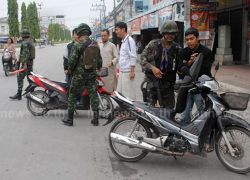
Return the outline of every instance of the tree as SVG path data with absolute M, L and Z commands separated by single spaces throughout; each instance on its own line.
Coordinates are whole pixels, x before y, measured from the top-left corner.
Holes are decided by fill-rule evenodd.
M 18 37 L 19 35 L 19 30 L 18 13 L 18 5 L 17 0 L 8 0 L 8 17 L 9 31 L 9 35 L 14 37 Z
M 25 3 L 23 1 L 21 8 L 21 28 L 23 29 L 27 29 L 30 27 L 28 25 L 27 12 Z
M 40 30 L 38 16 L 36 4 L 33 2 L 28 5 L 27 12 L 27 16 L 29 29 L 31 33 L 31 35 L 35 38 L 40 38 Z
M 48 36 L 49 41 L 57 41 L 55 42 L 63 41 L 67 41 L 71 40 L 71 34 L 70 30 L 66 29 L 67 28 L 63 27 L 59 24 L 50 24 L 48 28 L 48 34 L 49 38 Z

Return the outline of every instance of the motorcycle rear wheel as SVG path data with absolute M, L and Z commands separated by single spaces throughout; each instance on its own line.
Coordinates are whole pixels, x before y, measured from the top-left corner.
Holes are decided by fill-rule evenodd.
M 138 148 L 130 147 L 127 145 L 120 144 L 111 140 L 110 134 L 112 133 L 116 133 L 120 135 L 127 136 L 133 128 L 135 122 L 135 118 L 127 117 L 128 118 L 121 119 L 116 121 L 111 128 L 109 135 L 109 144 L 112 151 L 117 158 L 124 161 L 129 162 L 135 162 L 140 160 L 145 157 L 148 153 L 148 151 L 144 150 Z M 136 141 L 138 137 L 137 137 L 136 133 L 140 132 L 141 136 L 143 133 L 143 137 L 152 137 L 152 135 L 148 127 L 139 122 L 138 122 L 135 130 L 132 134 L 131 138 L 136 139 Z
M 35 116 L 41 116 L 45 115 L 48 111 L 49 110 L 45 107 L 40 106 L 42 105 L 37 104 L 29 99 L 27 97 L 27 107 L 29 111 L 30 112 Z M 37 91 L 33 91 L 31 94 L 39 98 L 44 101 L 47 101 L 49 97 L 48 98 L 48 94 L 44 91 L 40 90 L 35 90 Z
M 235 156 L 231 155 L 229 150 L 222 135 L 220 133 L 217 137 L 215 143 L 215 150 L 218 158 L 225 167 L 231 171 L 241 174 L 245 174 L 250 172 L 250 131 L 246 129 L 239 127 L 234 126 L 230 126 L 225 129 L 225 133 L 232 147 L 235 152 Z

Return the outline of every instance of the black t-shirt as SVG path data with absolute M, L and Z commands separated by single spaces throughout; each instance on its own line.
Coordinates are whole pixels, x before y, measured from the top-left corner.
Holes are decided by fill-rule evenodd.
M 178 67 L 179 71 L 183 65 L 186 65 L 182 62 L 185 60 L 185 61 L 189 61 L 192 54 L 197 53 L 203 53 L 204 58 L 202 64 L 201 69 L 199 73 L 199 77 L 203 75 L 209 75 L 207 76 L 212 77 L 211 70 L 212 65 L 214 61 L 214 57 L 212 51 L 206 47 L 200 44 L 197 49 L 193 50 L 187 47 L 181 50 L 179 56 L 179 63 L 180 61 L 179 68 Z

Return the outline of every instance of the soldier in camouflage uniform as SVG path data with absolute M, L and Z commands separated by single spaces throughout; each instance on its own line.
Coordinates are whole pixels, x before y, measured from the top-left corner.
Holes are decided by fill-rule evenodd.
M 91 107 L 93 111 L 93 118 L 91 122 L 94 126 L 98 126 L 99 122 L 98 123 L 99 114 L 98 110 L 99 102 L 96 86 L 96 69 L 101 68 L 102 64 L 102 58 L 101 60 L 100 50 L 96 42 L 88 37 L 92 34 L 90 27 L 87 24 L 83 23 L 77 27 L 76 32 L 79 38 L 79 41 L 75 43 L 72 48 L 68 63 L 69 67 L 69 71 L 73 74 L 73 78 L 70 86 L 68 98 L 68 115 L 62 120 L 65 125 L 72 126 L 73 124 L 73 119 L 75 108 L 76 100 L 76 96 L 82 91 L 85 86 L 89 93 L 91 103 Z
M 176 80 L 176 76 L 178 61 L 179 45 L 176 43 L 174 41 L 178 32 L 177 24 L 173 21 L 167 21 L 161 26 L 160 32 L 163 38 L 150 41 L 149 43 L 143 51 L 141 55 L 141 64 L 144 71 L 147 79 L 152 86 L 153 86 L 150 90 L 150 95 L 152 99 L 152 105 L 155 106 L 158 99 L 161 106 L 167 108 L 174 108 L 175 105 L 174 86 Z M 159 98 L 160 93 L 161 102 Z M 158 87 L 158 93 L 156 92 Z
M 23 40 L 21 47 L 19 59 L 17 62 L 18 66 L 21 68 L 27 69 L 26 70 L 26 71 L 18 73 L 17 77 L 18 89 L 17 94 L 8 98 L 13 99 L 21 100 L 22 96 L 21 97 L 23 85 L 23 81 L 26 75 L 28 79 L 28 75 L 33 71 L 33 61 L 35 57 L 35 48 L 33 43 L 31 39 L 30 38 L 30 33 L 27 29 L 23 29 L 21 33 L 21 36 Z M 29 79 L 28 80 L 29 82 Z

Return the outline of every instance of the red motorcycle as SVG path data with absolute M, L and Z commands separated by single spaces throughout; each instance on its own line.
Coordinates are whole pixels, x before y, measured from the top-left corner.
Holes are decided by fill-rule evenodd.
M 48 111 L 52 110 L 61 109 L 67 109 L 68 104 L 67 100 L 67 96 L 69 87 L 69 84 L 65 82 L 61 82 L 53 81 L 47 78 L 32 72 L 28 77 L 32 83 L 27 87 L 24 94 L 27 98 L 27 107 L 30 112 L 35 116 L 40 116 L 45 115 Z M 100 73 L 96 80 L 96 84 L 98 92 L 99 102 L 99 109 L 100 117 L 108 117 L 112 113 L 113 109 L 113 105 L 109 95 L 112 95 L 103 87 L 104 83 L 101 77 L 107 76 L 108 72 L 107 69 L 104 69 L 105 73 Z M 84 89 L 81 95 L 80 101 L 76 105 L 76 110 L 90 110 L 90 100 L 89 95 L 87 89 Z

